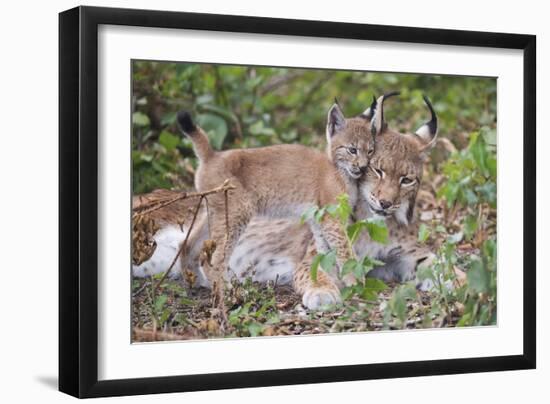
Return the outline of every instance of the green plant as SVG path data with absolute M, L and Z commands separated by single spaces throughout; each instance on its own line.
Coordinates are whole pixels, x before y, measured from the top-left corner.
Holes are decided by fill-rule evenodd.
M 273 285 L 268 284 L 267 288 L 263 288 L 259 285 L 253 282 L 250 277 L 241 282 L 234 281 L 230 297 L 229 297 L 234 307 L 229 313 L 228 320 L 232 328 L 231 336 L 250 336 L 254 337 L 260 335 L 269 325 L 278 323 L 279 319 L 278 313 L 276 307 Z
M 350 220 L 352 209 L 349 203 L 349 198 L 345 193 L 337 197 L 337 203 L 321 207 L 310 207 L 302 216 L 302 222 L 314 220 L 320 223 L 327 214 L 337 219 L 347 235 L 348 245 L 350 249 L 362 233 L 366 231 L 372 241 L 384 244 L 388 242 L 388 230 L 384 221 L 379 219 L 369 218 L 352 222 Z M 378 265 L 383 265 L 383 263 L 365 255 L 362 259 L 352 258 L 345 262 L 338 276 L 342 277 L 352 273 L 356 280 L 356 284 L 345 288 L 341 293 L 345 300 L 358 295 L 365 300 L 376 300 L 378 293 L 388 288 L 385 283 L 377 279 L 367 277 L 368 272 Z M 319 267 L 330 274 L 333 270 L 336 263 L 336 252 L 332 250 L 325 253 L 318 253 L 313 259 L 310 272 L 312 279 L 316 280 Z
M 398 108 L 387 108 L 387 120 L 401 129 L 419 126 L 425 118 L 423 114 L 422 91 L 429 91 L 440 120 L 442 132 L 460 147 L 464 132 L 473 130 L 471 122 L 477 122 L 489 126 L 493 125 L 496 107 L 496 83 L 494 79 L 429 75 L 297 69 L 264 67 L 134 61 L 132 65 L 133 83 L 133 150 L 145 154 L 143 158 L 139 154 L 133 159 L 134 177 L 134 192 L 147 192 L 158 187 L 168 188 L 172 187 L 191 186 L 195 161 L 190 143 L 181 139 L 175 120 L 175 113 L 182 108 L 191 111 L 200 125 L 206 130 L 215 148 L 252 147 L 281 143 L 299 143 L 323 149 L 326 113 L 335 96 L 339 99 L 348 116 L 358 115 L 370 104 L 372 95 L 379 95 L 390 90 L 399 90 L 402 94 Z M 162 160 L 159 167 L 152 167 L 152 161 Z M 154 145 L 162 145 L 164 150 L 153 149 Z M 162 136 L 163 132 L 172 136 Z

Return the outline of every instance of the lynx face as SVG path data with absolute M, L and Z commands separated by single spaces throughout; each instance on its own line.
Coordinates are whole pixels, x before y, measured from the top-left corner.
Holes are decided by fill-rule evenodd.
M 371 134 L 370 121 L 370 116 L 366 113 L 358 117 L 345 119 L 343 114 L 338 104 L 334 104 L 328 113 L 327 134 L 328 149 L 329 157 L 340 171 L 346 176 L 354 180 L 359 179 L 367 170 L 370 158 L 374 152 L 374 142 Z
M 423 163 L 429 150 L 433 144 L 437 135 L 437 119 L 430 102 L 425 98 L 426 103 L 432 115 L 431 120 L 422 126 L 414 133 L 403 134 L 389 129 L 383 124 L 378 126 L 383 129 L 377 131 L 376 136 L 375 152 L 371 158 L 369 168 L 360 182 L 359 188 L 362 195 L 372 213 L 382 216 L 394 216 L 399 223 L 406 225 L 411 222 L 417 193 L 421 182 L 423 170 Z
M 386 216 L 394 216 L 401 224 L 407 224 L 412 218 L 415 199 L 422 177 L 423 160 L 419 142 L 411 136 L 391 133 L 385 133 L 383 137 L 376 145 L 376 152 L 371 160 L 370 165 L 361 183 L 361 190 L 370 210 L 377 215 Z

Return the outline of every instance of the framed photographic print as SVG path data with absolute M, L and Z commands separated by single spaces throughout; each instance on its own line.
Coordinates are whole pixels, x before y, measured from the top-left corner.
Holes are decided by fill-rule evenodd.
M 157 11 L 80 7 L 60 13 L 60 325 L 59 390 L 78 397 L 92 397 L 477 372 L 535 368 L 536 361 L 535 316 L 535 36 L 524 35 Z

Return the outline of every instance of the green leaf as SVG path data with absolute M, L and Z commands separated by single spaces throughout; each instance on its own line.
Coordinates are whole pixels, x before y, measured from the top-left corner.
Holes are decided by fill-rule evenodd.
M 372 258 L 368 256 L 365 256 L 362 261 L 362 266 L 366 269 L 371 269 L 376 266 L 381 266 L 385 265 L 385 262 Z
M 163 115 L 160 122 L 162 126 L 168 126 L 174 124 L 176 121 L 176 112 L 170 112 L 168 113 Z
M 300 223 L 302 224 L 311 220 L 314 218 L 316 213 L 318 209 L 316 206 L 312 206 L 308 208 L 307 208 L 301 216 L 301 220 Z
M 159 313 L 162 309 L 167 301 L 167 296 L 165 295 L 159 295 L 155 300 L 154 307 L 156 312 Z
M 199 105 L 207 104 L 213 101 L 214 100 L 214 96 L 211 94 L 202 94 L 196 98 L 196 103 Z
M 497 159 L 492 156 L 488 156 L 487 161 L 487 165 L 489 172 L 490 175 L 492 179 L 496 179 L 497 171 Z
M 143 113 L 141 112 L 134 112 L 132 116 L 132 123 L 138 126 L 148 126 L 150 123 L 149 117 Z
M 197 302 L 189 298 L 185 297 L 181 297 L 180 300 L 180 304 L 185 305 L 187 305 L 192 306 L 197 304 Z
M 310 272 L 311 279 L 315 282 L 317 281 L 317 277 L 318 269 L 320 262 L 323 257 L 323 254 L 319 254 L 314 257 L 314 258 L 311 265 Z
M 418 236 L 418 241 L 421 243 L 425 243 L 428 238 L 429 238 L 430 234 L 430 232 L 427 226 L 423 223 L 421 223 L 419 227 Z
M 437 225 L 435 229 L 436 232 L 441 233 L 446 233 L 447 230 L 446 229 L 443 225 Z
M 163 146 L 168 150 L 172 150 L 175 149 L 180 142 L 180 138 L 179 137 L 174 135 L 167 131 L 162 131 L 160 135 L 159 136 L 159 143 Z
M 417 279 L 421 282 L 427 279 L 429 279 L 433 281 L 435 281 L 435 275 L 434 271 L 431 266 L 421 265 L 419 265 L 418 268 L 416 275 Z
M 226 136 L 228 132 L 228 127 L 226 121 L 222 118 L 216 115 L 212 114 L 199 114 L 196 119 L 199 126 L 207 133 L 213 148 L 219 150 L 221 149 Z
M 369 235 L 373 241 L 383 244 L 387 244 L 388 240 L 388 236 L 389 232 L 385 222 L 383 220 L 375 219 L 368 219 L 366 223 L 367 228 Z
M 249 127 L 249 132 L 253 135 L 261 135 L 272 136 L 276 134 L 275 130 L 271 128 L 265 127 L 263 121 L 257 121 Z
M 200 108 L 201 112 L 212 112 L 216 115 L 218 115 L 230 122 L 236 123 L 239 121 L 238 118 L 233 112 L 228 109 L 215 105 L 201 105 Z
M 171 312 L 170 308 L 166 308 L 162 313 L 159 320 L 159 324 L 162 325 L 166 322 L 171 314 Z
M 366 278 L 362 294 L 362 297 L 367 300 L 376 300 L 378 297 L 378 293 L 383 291 L 387 289 L 387 285 L 382 281 L 378 279 L 372 278 Z
M 487 160 L 488 155 L 485 143 L 482 136 L 477 136 L 475 142 L 471 145 L 470 150 L 475 161 L 479 168 L 482 173 L 488 173 Z
M 326 211 L 326 208 L 325 207 L 317 209 L 314 215 L 315 221 L 319 223 L 320 222 L 321 222 L 323 218 Z
M 326 212 L 330 214 L 330 215 L 334 217 L 337 215 L 338 211 L 338 205 L 332 204 L 326 206 Z
M 351 244 L 353 244 L 356 242 L 360 235 L 362 230 L 366 228 L 366 226 L 367 226 L 365 221 L 361 220 L 356 222 L 352 224 L 347 227 L 347 235 L 350 240 Z
M 326 272 L 330 273 L 334 267 L 334 266 L 336 262 L 336 252 L 333 250 L 323 255 L 320 261 L 320 264 L 323 269 Z
M 477 221 L 477 217 L 473 215 L 468 215 L 464 220 L 463 227 L 463 231 L 466 238 L 469 239 L 474 235 L 477 230 L 478 225 Z
M 342 268 L 341 275 L 343 276 L 353 272 L 358 263 L 357 262 L 355 259 L 348 259 L 344 264 Z
M 407 300 L 414 299 L 416 296 L 415 284 L 411 283 L 400 286 L 394 293 L 392 297 L 389 302 L 389 306 L 392 311 L 401 322 L 405 322 L 407 311 Z
M 468 288 L 477 293 L 483 293 L 488 291 L 490 281 L 490 277 L 488 272 L 484 266 L 482 261 L 478 259 L 471 259 L 471 266 L 467 272 Z
M 342 194 L 336 197 L 338 202 L 336 212 L 338 215 L 342 224 L 344 224 L 348 222 L 349 218 L 352 213 L 352 209 L 350 204 L 349 203 L 349 196 L 346 194 Z
M 262 331 L 263 327 L 262 325 L 258 323 L 253 322 L 247 325 L 249 326 L 247 327 L 250 334 L 250 336 L 255 337 L 259 335 Z
M 357 262 L 354 268 L 353 267 L 353 272 L 355 277 L 358 281 L 362 281 L 366 273 L 361 262 Z

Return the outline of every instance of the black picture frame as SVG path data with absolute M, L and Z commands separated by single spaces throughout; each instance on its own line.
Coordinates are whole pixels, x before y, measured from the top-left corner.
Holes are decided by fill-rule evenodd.
M 59 390 L 80 398 L 283 385 L 495 371 L 536 368 L 536 187 L 536 107 L 536 36 L 526 35 L 344 23 L 159 11 L 86 7 L 78 7 L 59 14 L 59 218 Z M 98 110 L 98 28 L 99 24 L 203 30 L 380 41 L 518 49 L 523 51 L 524 69 L 523 112 L 524 172 L 523 285 L 523 355 L 474 358 L 274 370 L 98 381 Z

